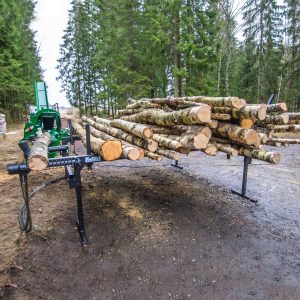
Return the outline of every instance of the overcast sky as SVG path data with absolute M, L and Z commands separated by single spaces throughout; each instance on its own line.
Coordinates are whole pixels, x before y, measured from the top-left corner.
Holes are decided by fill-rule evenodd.
M 68 10 L 71 8 L 70 5 L 71 0 L 38 0 L 36 7 L 36 17 L 32 24 L 32 28 L 37 31 L 36 35 L 36 39 L 38 43 L 39 51 L 41 58 L 41 66 L 43 70 L 44 80 L 47 83 L 49 100 L 52 104 L 58 102 L 60 106 L 69 106 L 64 93 L 60 92 L 61 88 L 60 83 L 56 79 L 58 72 L 56 69 L 57 64 L 57 60 L 59 57 L 59 45 L 61 44 L 62 40 L 63 31 L 66 27 L 68 19 Z

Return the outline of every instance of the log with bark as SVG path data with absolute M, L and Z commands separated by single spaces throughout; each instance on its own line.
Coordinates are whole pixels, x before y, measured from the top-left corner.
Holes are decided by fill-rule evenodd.
M 181 155 L 177 152 L 167 149 L 162 148 L 158 148 L 156 152 L 158 154 L 173 160 L 179 160 L 180 156 Z
M 48 166 L 48 147 L 50 143 L 51 136 L 48 132 L 44 132 L 35 142 L 32 148 L 31 149 L 30 154 L 28 160 L 28 165 L 31 171 L 40 171 L 44 169 Z
M 269 114 L 273 113 L 277 113 L 286 112 L 287 111 L 287 107 L 286 103 L 275 103 L 277 104 L 273 104 L 267 105 L 267 113 Z
M 200 150 L 203 152 L 208 155 L 212 156 L 216 156 L 218 152 L 218 151 L 217 147 L 215 143 L 208 143 L 206 147 L 206 148 Z
M 163 126 L 169 126 L 187 124 L 185 125 L 196 124 L 202 124 L 211 121 L 211 111 L 208 105 L 202 104 L 204 105 L 199 106 L 171 112 L 165 112 L 162 110 L 146 110 L 140 113 L 133 115 L 127 116 L 123 116 L 121 119 L 132 122 L 141 123 L 151 124 Z
M 152 129 L 144 125 L 126 121 L 124 120 L 119 119 L 115 119 L 115 120 L 110 121 L 110 125 L 113 127 L 121 129 L 139 137 L 147 139 L 151 139 L 153 135 L 153 133 Z
M 154 152 L 157 150 L 158 146 L 157 142 L 154 141 L 149 139 L 144 139 L 131 134 L 124 131 L 123 130 L 111 127 L 109 125 L 105 125 L 105 123 L 110 125 L 110 121 L 103 119 L 95 117 L 96 122 L 84 116 L 83 115 L 82 120 L 88 123 L 95 128 L 108 134 L 118 139 L 123 140 L 131 144 L 133 144 L 141 148 Z
M 153 140 L 157 142 L 160 147 L 167 148 L 167 149 L 177 151 L 181 153 L 185 153 L 185 154 L 189 153 L 189 149 L 188 147 L 184 147 L 180 142 L 161 135 L 155 134 L 154 134 L 152 138 Z
M 167 138 L 178 142 L 186 149 L 202 149 L 206 148 L 209 141 L 209 137 L 202 133 L 186 133 L 180 136 L 174 135 L 170 135 L 164 136 Z M 188 151 L 187 153 L 184 154 L 188 154 Z
M 288 125 L 289 124 L 300 124 L 300 112 L 296 113 L 288 113 L 289 119 Z
M 91 148 L 92 150 L 95 154 L 100 156 L 103 160 L 110 161 L 115 160 L 120 158 L 122 154 L 122 146 L 121 141 L 115 140 L 105 140 L 91 136 L 90 138 Z M 72 122 L 72 126 L 76 133 L 80 138 L 83 142 L 86 147 L 86 132 L 84 128 L 78 123 L 76 122 Z
M 231 120 L 231 115 L 229 114 L 216 113 L 212 113 L 211 116 L 212 119 L 217 120 L 227 121 Z
M 253 121 L 260 120 L 264 120 L 266 116 L 267 106 L 268 105 L 262 104 L 260 105 L 247 105 L 240 109 L 232 109 L 232 117 L 236 119 L 250 119 Z
M 218 143 L 214 144 L 216 145 L 218 151 L 223 152 L 234 157 L 238 156 L 238 150 L 232 147 L 231 146 L 230 144 Z
M 143 149 L 138 149 L 138 148 L 131 145 L 126 142 L 122 141 L 122 157 L 126 159 L 132 160 L 134 160 L 132 161 L 141 159 L 144 155 L 141 151 Z M 103 132 L 98 130 L 93 127 L 90 127 L 90 133 L 95 137 L 100 138 L 107 141 L 110 140 L 117 140 L 117 139 Z M 79 123 L 83 126 L 84 126 L 88 123 L 86 123 L 81 120 Z
M 275 133 L 280 132 L 300 132 L 300 125 L 292 124 L 290 125 L 275 125 L 274 129 Z
M 240 99 L 237 97 L 218 97 L 198 96 L 192 96 L 188 97 L 184 97 L 162 98 L 144 98 L 139 101 L 134 102 L 134 104 L 128 105 L 127 108 L 139 108 L 141 107 L 139 103 L 139 102 L 143 102 L 144 105 L 148 105 L 149 102 L 153 104 L 160 104 L 158 105 L 166 104 L 170 105 L 170 103 L 172 103 L 178 105 L 183 104 L 187 102 L 194 102 L 204 104 L 202 103 L 207 104 L 212 107 L 224 107 L 237 108 L 241 108 L 246 105 L 246 101 L 244 99 Z
M 145 157 L 147 157 L 153 160 L 160 161 L 163 159 L 163 155 L 157 154 L 147 150 L 145 150 L 144 153 Z
M 300 144 L 300 138 L 296 139 L 288 138 L 275 138 L 275 137 L 271 139 L 270 142 L 277 142 L 285 144 L 285 143 L 290 144 Z
M 255 124 L 258 126 L 269 124 L 279 125 L 288 124 L 289 120 L 289 115 L 285 113 L 284 114 L 280 114 L 274 115 L 276 114 L 270 115 L 266 115 L 266 118 L 262 121 L 257 121 Z
M 280 154 L 263 150 L 253 149 L 242 147 L 238 149 L 239 153 L 239 154 L 243 156 L 247 156 L 252 158 L 257 159 L 271 163 L 276 164 L 278 164 L 280 161 Z
M 252 129 L 245 129 L 239 126 L 230 123 L 224 122 L 219 122 L 218 127 L 212 131 L 214 132 L 216 136 L 219 136 L 228 139 L 232 141 L 235 141 L 241 144 L 250 145 L 255 144 L 255 143 L 259 138 L 259 137 L 256 131 Z

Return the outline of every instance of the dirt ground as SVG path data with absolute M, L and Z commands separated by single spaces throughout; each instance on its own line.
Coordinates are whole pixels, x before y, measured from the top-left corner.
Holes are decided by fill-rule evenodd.
M 63 181 L 53 184 L 35 195 L 32 200 L 33 231 L 27 235 L 20 233 L 17 221 L 18 209 L 22 202 L 18 176 L 7 176 L 5 169 L 7 163 L 22 159 L 16 144 L 18 136 L 0 141 L 0 231 L 0 251 L 1 283 L 0 298 L 9 299 L 300 299 L 300 163 L 299 146 L 275 149 L 282 154 L 282 162 L 276 166 L 254 160 L 249 171 L 248 195 L 258 200 L 257 205 L 230 193 L 231 188 L 241 190 L 242 158 L 226 159 L 226 154 L 210 157 L 200 153 L 195 153 L 179 161 L 185 169 L 181 170 L 172 167 L 168 158 L 159 163 L 145 159 L 139 162 L 120 161 L 95 164 L 92 171 L 82 171 L 84 189 L 83 193 L 86 228 L 90 246 L 85 250 L 81 247 L 75 225 L 76 209 L 75 192 Z M 63 174 L 63 170 L 59 168 L 30 175 L 30 186 L 34 187 L 49 179 Z M 79 144 L 79 152 L 83 150 Z

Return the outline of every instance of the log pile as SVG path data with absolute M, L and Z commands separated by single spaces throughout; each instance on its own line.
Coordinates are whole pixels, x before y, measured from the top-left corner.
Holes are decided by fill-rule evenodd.
M 181 154 L 188 155 L 190 151 L 198 151 L 213 156 L 220 152 L 233 156 L 246 156 L 275 164 L 280 161 L 280 154 L 265 150 L 263 145 L 268 144 L 274 146 L 285 145 L 290 142 L 276 139 L 272 137 L 275 131 L 279 130 L 277 126 L 292 126 L 297 130 L 298 123 L 289 124 L 289 115 L 284 103 L 268 105 L 263 104 L 257 105 L 247 104 L 245 100 L 235 97 L 215 97 L 193 96 L 195 97 L 161 98 L 135 100 L 131 99 L 126 108 L 118 112 L 118 118 L 111 120 L 95 117 L 94 118 L 83 116 L 80 121 L 74 124 L 75 130 L 84 142 L 84 125 L 90 124 L 92 139 L 95 143 L 95 150 L 104 160 L 112 160 L 121 157 L 132 160 L 138 160 L 144 157 L 159 161 L 164 157 L 174 160 L 178 160 Z M 120 157 L 116 155 L 112 158 L 104 157 L 103 150 L 98 150 L 105 142 L 121 142 Z M 290 143 L 298 143 L 296 140 Z M 297 120 L 296 115 L 293 120 Z

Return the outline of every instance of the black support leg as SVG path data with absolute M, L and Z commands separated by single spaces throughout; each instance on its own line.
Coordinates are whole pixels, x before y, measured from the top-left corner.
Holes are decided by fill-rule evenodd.
M 257 203 L 257 200 L 252 199 L 247 196 L 246 197 L 247 188 L 248 170 L 249 164 L 251 164 L 252 160 L 252 158 L 244 156 L 243 176 L 242 187 L 242 192 L 240 193 L 234 190 L 231 190 L 232 193 L 240 196 L 248 200 L 249 200 L 254 203 Z
M 86 238 L 84 223 L 83 209 L 82 200 L 82 191 L 81 180 L 81 176 L 80 171 L 81 173 L 81 167 L 79 164 L 75 164 L 74 167 L 74 172 L 75 186 L 77 202 L 77 226 L 79 233 L 82 245 L 84 247 L 88 245 L 87 236 Z
M 179 169 L 183 169 L 183 167 L 179 165 L 178 160 L 175 160 L 175 163 L 170 165 L 172 166 Z

